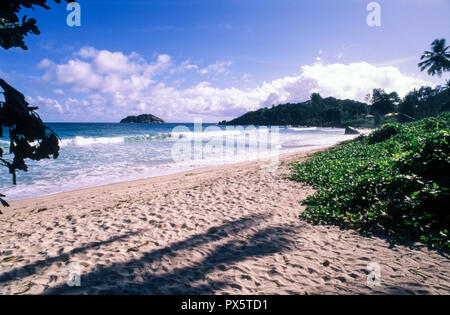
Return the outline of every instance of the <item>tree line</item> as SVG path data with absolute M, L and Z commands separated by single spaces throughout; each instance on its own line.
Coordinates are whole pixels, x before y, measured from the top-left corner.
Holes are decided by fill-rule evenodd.
M 422 87 L 409 92 L 404 98 L 400 98 L 396 92 L 388 93 L 381 89 L 374 89 L 367 103 L 350 100 L 342 100 L 332 97 L 323 98 L 317 93 L 311 94 L 311 99 L 305 102 L 281 104 L 277 106 L 267 107 L 252 111 L 230 121 L 222 121 L 221 124 L 234 125 L 290 125 L 332 127 L 344 128 L 348 126 L 374 128 L 384 123 L 397 121 L 404 122 L 418 120 L 426 117 L 435 116 L 442 112 L 450 111 L 450 87 L 438 86 L 434 88 L 428 87 Z

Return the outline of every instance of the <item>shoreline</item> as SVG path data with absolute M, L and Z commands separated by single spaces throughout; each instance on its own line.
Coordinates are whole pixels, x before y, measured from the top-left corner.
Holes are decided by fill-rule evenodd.
M 97 130 L 95 136 L 86 128 L 82 126 L 60 127 L 61 141 L 60 140 L 61 152 L 57 161 L 47 161 L 36 163 L 30 161 L 28 173 L 18 172 L 18 185 L 12 185 L 10 178 L 6 173 L 2 174 L 3 185 L 2 189 L 6 202 L 27 199 L 102 185 L 170 174 L 211 166 L 237 163 L 241 161 L 256 159 L 267 155 L 288 153 L 330 146 L 354 136 L 345 135 L 342 130 L 330 132 L 332 130 L 310 131 L 286 131 L 280 130 L 281 139 L 275 151 L 273 147 L 268 150 L 255 150 L 248 147 L 247 138 L 235 137 L 234 133 L 243 131 L 223 130 L 218 131 L 208 130 L 201 134 L 203 147 L 208 148 L 208 143 L 217 137 L 227 142 L 231 135 L 234 142 L 239 147 L 244 144 L 246 152 L 240 151 L 230 157 L 228 151 L 203 157 L 173 157 L 171 150 L 178 141 L 183 138 L 190 139 L 192 135 L 184 132 L 179 132 L 174 135 L 171 130 L 142 130 L 138 129 L 117 131 L 106 129 Z
M 400 245 L 393 247 L 387 238 L 371 235 L 363 235 L 353 230 L 342 230 L 338 227 L 312 225 L 300 219 L 299 215 L 305 208 L 299 203 L 313 193 L 313 189 L 300 183 L 284 179 L 289 161 L 304 159 L 310 154 L 323 149 L 305 151 L 280 156 L 280 167 L 272 173 L 261 170 L 261 162 L 253 161 L 203 168 L 175 174 L 101 186 L 13 202 L 0 218 L 0 294 L 291 294 L 448 294 L 450 290 L 450 259 L 421 245 L 411 247 Z M 379 264 L 381 268 L 381 284 L 377 286 L 368 285 L 369 263 Z M 67 286 L 72 267 L 80 276 L 80 286 Z
M 116 186 L 122 186 L 127 184 L 136 185 L 144 183 L 161 180 L 166 180 L 173 177 L 183 176 L 186 174 L 194 173 L 194 174 L 212 171 L 216 168 L 219 168 L 227 166 L 232 168 L 243 164 L 252 163 L 261 163 L 259 158 L 247 160 L 214 165 L 202 166 L 185 170 L 178 170 L 165 174 L 152 176 L 131 180 L 127 180 L 105 184 L 85 187 L 64 191 L 38 196 L 12 200 L 7 200 L 11 207 L 15 204 L 19 204 L 23 202 L 31 202 L 35 200 L 37 201 L 41 199 L 45 200 L 53 197 L 58 198 L 62 195 L 69 194 L 69 195 L 74 194 L 88 192 L 91 190 L 99 190 L 112 188 L 113 189 L 117 188 Z M 295 150 L 291 152 L 279 153 L 279 159 L 280 163 L 286 160 L 293 160 L 298 156 L 303 157 L 304 154 L 310 154 L 331 148 L 336 145 L 329 145 L 331 146 L 326 146 L 309 149 Z M 8 210 L 8 208 L 4 208 L 3 209 Z

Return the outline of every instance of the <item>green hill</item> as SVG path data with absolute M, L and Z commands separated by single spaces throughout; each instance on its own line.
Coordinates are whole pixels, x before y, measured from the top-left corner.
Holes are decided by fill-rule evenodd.
M 318 94 L 313 94 L 311 100 L 301 103 L 294 103 L 283 104 L 269 108 L 264 108 L 254 111 L 249 112 L 237 118 L 227 122 L 221 122 L 221 124 L 234 125 L 290 125 L 313 126 L 336 127 L 344 127 L 348 125 L 359 127 L 364 126 L 369 127 L 373 126 L 372 119 L 366 117 L 369 113 L 369 105 L 364 103 L 350 100 L 341 100 L 331 97 L 323 98 Z
M 312 94 L 311 99 L 305 102 L 282 104 L 249 112 L 233 120 L 219 122 L 225 125 L 289 125 L 335 127 L 343 128 L 348 126 L 374 128 L 388 122 L 405 122 L 417 120 L 427 117 L 435 116 L 442 112 L 450 111 L 450 88 L 439 86 L 435 88 L 424 87 L 410 92 L 401 100 L 396 92 L 388 93 L 381 89 L 374 89 L 369 104 L 350 100 L 342 100 L 331 97 L 323 98 L 318 94 Z

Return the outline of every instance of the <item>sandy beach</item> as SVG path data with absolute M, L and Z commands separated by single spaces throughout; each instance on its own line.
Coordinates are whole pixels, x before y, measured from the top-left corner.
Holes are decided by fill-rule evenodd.
M 280 168 L 272 173 L 261 170 L 260 163 L 255 161 L 207 168 L 170 175 L 85 189 L 42 197 L 12 202 L 10 208 L 2 208 L 0 219 L 0 294 L 314 294 L 450 294 L 450 261 L 448 256 L 417 244 L 392 246 L 387 238 L 361 234 L 356 231 L 342 230 L 334 226 L 315 226 L 300 220 L 299 215 L 304 209 L 299 202 L 314 192 L 311 188 L 283 178 L 288 173 L 287 162 L 296 159 L 304 159 L 309 152 L 282 155 Z M 368 285 L 367 279 L 370 272 L 367 267 L 371 262 L 379 265 L 379 285 Z M 81 274 L 79 286 L 67 286 L 67 280 L 74 267 Z

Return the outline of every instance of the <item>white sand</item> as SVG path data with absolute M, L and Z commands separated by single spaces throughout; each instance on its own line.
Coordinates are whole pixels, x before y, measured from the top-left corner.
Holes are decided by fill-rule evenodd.
M 392 247 L 385 238 L 363 236 L 355 231 L 343 230 L 333 226 L 313 226 L 299 219 L 299 214 L 303 209 L 299 202 L 314 191 L 298 183 L 283 179 L 280 175 L 288 171 L 284 166 L 274 173 L 262 172 L 257 162 L 247 162 L 234 165 L 208 168 L 166 176 L 98 187 L 43 197 L 13 202 L 0 218 L 0 294 L 130 293 L 151 294 L 336 294 L 385 293 L 450 294 L 450 261 L 448 257 L 419 245 L 412 247 L 398 246 Z M 79 262 L 81 277 L 81 287 L 69 287 L 66 283 L 69 273 L 68 264 Z M 380 266 L 380 286 L 367 286 L 367 265 L 373 261 Z M 283 162 L 304 156 L 302 154 L 283 156 Z

